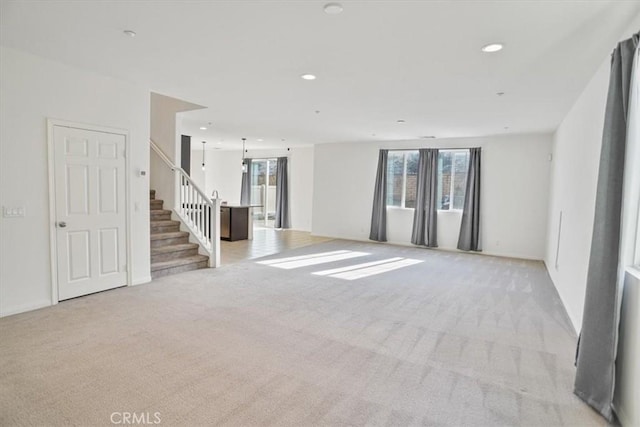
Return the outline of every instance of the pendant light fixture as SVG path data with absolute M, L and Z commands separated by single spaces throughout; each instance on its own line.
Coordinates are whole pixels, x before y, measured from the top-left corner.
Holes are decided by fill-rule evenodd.
M 243 173 L 247 173 L 247 165 L 245 161 L 245 148 L 246 138 L 242 138 L 243 143 L 242 154 L 242 171 Z
M 202 141 L 203 146 L 202 153 L 202 171 L 205 171 L 205 147 L 206 141 Z

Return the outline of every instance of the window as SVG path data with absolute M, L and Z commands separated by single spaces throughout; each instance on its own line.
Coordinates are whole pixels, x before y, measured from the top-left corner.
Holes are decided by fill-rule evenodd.
M 387 170 L 387 206 L 406 208 L 415 208 L 417 180 L 418 162 L 419 156 L 417 151 L 391 151 L 388 153 Z
M 438 186 L 437 209 L 442 210 L 459 210 L 463 209 L 466 187 L 466 182 L 469 158 L 469 150 L 440 150 L 438 161 Z
M 437 210 L 462 210 L 465 196 L 469 157 L 469 150 L 440 150 L 438 158 L 438 173 Z M 387 206 L 414 209 L 416 204 L 417 178 L 419 155 L 417 150 L 413 151 L 389 151 L 387 163 Z

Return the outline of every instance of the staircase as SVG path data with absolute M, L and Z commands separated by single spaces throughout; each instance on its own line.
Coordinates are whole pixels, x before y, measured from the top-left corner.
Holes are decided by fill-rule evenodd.
M 208 267 L 208 257 L 198 253 L 199 244 L 189 242 L 189 232 L 180 231 L 180 222 L 171 220 L 171 210 L 163 210 L 163 201 L 155 198 L 155 190 L 150 190 L 151 256 L 151 275 L 153 279 L 165 276 Z

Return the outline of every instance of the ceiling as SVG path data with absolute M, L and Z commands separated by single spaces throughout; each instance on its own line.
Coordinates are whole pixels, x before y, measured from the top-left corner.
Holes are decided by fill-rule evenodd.
M 152 91 L 209 107 L 185 114 L 183 131 L 218 148 L 241 147 L 241 137 L 247 137 L 247 147 L 253 149 L 351 141 L 408 140 L 432 135 L 439 138 L 554 131 L 601 62 L 619 40 L 620 33 L 640 16 L 640 1 L 341 1 L 344 11 L 334 16 L 323 12 L 324 1 L 134 1 L 3 1 L 0 10 L 0 44 L 139 84 Z M 503 42 L 506 48 L 495 54 L 481 53 L 481 47 L 492 42 Z M 299 77 L 305 73 L 316 74 L 317 80 L 305 81 Z M 129 28 L 138 34 L 133 38 L 122 33 Z

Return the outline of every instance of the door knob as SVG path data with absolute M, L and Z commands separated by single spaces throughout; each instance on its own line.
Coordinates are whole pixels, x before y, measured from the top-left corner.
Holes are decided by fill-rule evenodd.
M 66 222 L 62 221 L 58 223 L 58 227 L 63 228 L 65 228 L 67 226 Z

